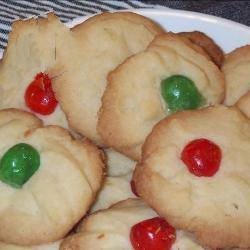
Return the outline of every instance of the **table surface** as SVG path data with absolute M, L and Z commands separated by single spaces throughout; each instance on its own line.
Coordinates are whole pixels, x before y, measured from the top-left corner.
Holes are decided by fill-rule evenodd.
M 165 7 L 199 12 L 222 17 L 244 24 L 250 26 L 250 1 L 218 1 L 208 0 L 193 1 L 153 0 L 94 0 L 96 1 L 86 0 L 77 1 L 75 0 L 50 0 L 52 1 L 44 0 L 0 0 L 0 52 L 6 47 L 7 43 L 8 35 L 12 21 L 19 18 L 26 18 L 35 15 L 41 15 L 46 12 L 53 10 L 60 18 L 63 22 L 67 22 L 77 17 L 92 14 L 98 13 L 102 11 L 107 11 L 138 8 L 167 8 Z

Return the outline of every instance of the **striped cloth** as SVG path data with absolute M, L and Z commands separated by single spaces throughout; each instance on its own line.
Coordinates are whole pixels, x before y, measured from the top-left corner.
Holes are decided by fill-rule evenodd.
M 53 10 L 60 18 L 62 22 L 67 22 L 77 17 L 101 12 L 106 11 L 110 11 L 123 9 L 146 8 L 156 8 L 163 7 L 155 4 L 150 4 L 144 3 L 140 1 L 135 0 L 119 1 L 102 0 L 94 1 L 87 1 L 57 0 L 51 1 L 43 0 L 45 1 L 17 0 L 8 0 L 4 1 L 0 0 L 0 53 L 5 48 L 7 44 L 8 34 L 10 30 L 10 26 L 13 20 L 20 18 L 27 18 L 31 16 L 37 15 L 41 15 L 45 13 Z
M 200 1 L 186 0 L 181 1 L 167 0 L 49 0 L 0 0 L 0 55 L 7 43 L 8 35 L 12 21 L 19 18 L 26 18 L 35 15 L 40 15 L 53 10 L 60 18 L 63 22 L 67 22 L 77 17 L 96 13 L 104 11 L 108 11 L 124 9 L 145 8 L 161 8 L 168 7 L 172 8 L 196 11 L 223 17 L 248 25 L 250 25 L 250 1 L 228 1 L 204 0 Z

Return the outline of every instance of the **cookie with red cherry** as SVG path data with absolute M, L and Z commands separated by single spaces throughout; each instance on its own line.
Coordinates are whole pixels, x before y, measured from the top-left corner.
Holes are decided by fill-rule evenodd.
M 70 135 L 68 131 L 58 126 L 43 126 L 42 121 L 32 114 L 27 112 L 15 109 L 0 110 L 0 191 L 0 241 L 11 244 L 20 245 L 40 245 L 45 244 L 62 239 L 82 217 L 87 212 L 94 200 L 97 192 L 100 188 L 103 177 L 104 165 L 103 153 L 93 144 L 88 140 L 81 141 L 73 139 Z
M 91 250 L 112 249 L 119 250 L 123 249 L 130 250 L 194 250 L 201 250 L 203 249 L 190 234 L 177 230 L 164 219 L 160 217 L 140 199 L 127 199 L 116 204 L 107 209 L 99 211 L 91 215 L 82 221 L 76 234 L 68 237 L 61 244 L 61 250 L 71 249 L 72 250 Z
M 13 22 L 9 36 L 8 44 L 0 64 L 0 77 L 1 81 L 0 102 L 0 108 L 17 108 L 32 112 L 39 116 L 46 124 L 56 124 L 64 127 L 68 127 L 66 118 L 57 101 L 52 86 L 52 79 L 63 73 L 63 64 L 72 57 L 69 48 L 74 40 L 71 32 L 59 19 L 56 15 L 50 13 L 45 17 L 34 17 L 24 20 L 18 20 Z M 54 70 L 52 75 L 51 71 L 52 67 Z M 58 68 L 55 71 L 54 67 Z
M 171 33 L 167 33 L 155 37 L 146 50 L 131 57 L 124 62 L 108 75 L 108 84 L 104 92 L 98 123 L 98 130 L 105 144 L 134 159 L 139 160 L 141 156 L 141 147 L 146 137 L 151 131 L 154 125 L 162 119 L 178 111 L 189 109 L 196 109 L 215 104 L 222 103 L 224 95 L 224 79 L 223 75 L 219 69 L 199 46 L 186 39 L 184 39 L 177 34 Z
M 227 54 L 223 65 L 222 70 L 225 76 L 226 86 L 226 94 L 224 104 L 230 106 L 236 104 L 247 117 L 250 118 L 250 77 L 250 45 L 246 45 L 238 48 L 231 52 Z
M 76 44 L 71 50 L 72 56 L 66 65 L 66 71 L 59 77 L 54 79 L 53 86 L 58 100 L 68 119 L 70 126 L 77 132 L 89 138 L 100 145 L 104 144 L 96 129 L 98 117 L 98 112 L 101 105 L 101 99 L 107 83 L 106 78 L 109 72 L 115 68 L 130 56 L 145 49 L 157 34 L 165 32 L 158 24 L 148 18 L 138 14 L 130 12 L 122 12 L 108 13 L 108 12 L 93 16 L 82 23 L 71 29 L 76 40 Z M 65 44 L 62 44 L 63 49 Z
M 171 224 L 177 228 L 193 232 L 199 241 L 212 248 L 230 248 L 234 247 L 245 248 L 250 247 L 250 210 L 248 209 L 250 197 L 250 121 L 236 108 L 228 108 L 224 106 L 216 106 L 193 111 L 183 111 L 166 118 L 158 123 L 147 138 L 143 148 L 142 161 L 136 167 L 133 178 L 137 191 L 141 197 L 163 217 L 168 219 Z

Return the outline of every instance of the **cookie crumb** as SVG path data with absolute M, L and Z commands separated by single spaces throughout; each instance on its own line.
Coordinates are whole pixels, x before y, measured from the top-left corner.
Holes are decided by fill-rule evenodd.
M 104 238 L 105 236 L 105 234 L 100 234 L 100 236 L 99 234 L 97 238 L 100 239 Z
M 234 207 L 237 211 L 239 209 L 238 205 L 234 203 L 233 204 Z

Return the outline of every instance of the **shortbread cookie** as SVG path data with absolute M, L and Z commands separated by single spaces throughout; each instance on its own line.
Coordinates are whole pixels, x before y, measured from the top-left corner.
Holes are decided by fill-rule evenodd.
M 244 95 L 250 90 L 250 44 L 242 47 L 238 48 L 227 55 L 223 66 L 222 70 L 225 75 L 226 85 L 226 94 L 224 103 L 227 105 L 233 105 Z M 250 106 L 247 107 L 250 108 Z
M 209 56 L 214 63 L 220 68 L 222 65 L 224 61 L 224 53 L 220 47 L 213 41 L 213 39 L 208 36 L 204 33 L 199 31 L 193 31 L 191 32 L 181 32 L 177 34 L 180 35 L 180 36 L 188 39 L 192 42 L 201 47 Z
M 71 57 L 69 49 L 73 36 L 69 29 L 64 25 L 60 21 L 54 14 L 50 13 L 46 18 L 40 17 L 14 21 L 12 25 L 12 30 L 9 35 L 9 41 L 0 64 L 0 108 L 18 108 L 36 113 L 46 124 L 56 124 L 67 128 L 67 123 L 66 118 L 55 98 L 51 84 L 51 79 L 58 76 L 64 71 L 61 65 Z M 59 63 L 62 69 L 51 74 L 50 70 Z
M 105 151 L 107 159 L 107 175 L 113 177 L 126 175 L 132 172 L 133 171 L 136 164 L 137 163 L 124 155 L 117 152 L 111 149 L 105 149 Z
M 138 199 L 128 199 L 128 200 L 120 202 L 108 209 L 100 211 L 91 215 L 81 223 L 78 233 L 67 238 L 63 242 L 60 249 L 63 250 L 69 249 L 74 250 L 99 250 L 103 249 L 122 250 L 145 249 L 150 250 L 164 250 L 168 249 L 175 250 L 199 250 L 203 249 L 198 243 L 182 231 L 177 231 L 163 219 L 159 218 L 157 214 L 142 201 Z M 132 244 L 136 244 L 138 248 L 133 248 Z M 142 226 L 147 224 L 147 228 Z M 143 240 L 139 239 L 141 235 Z M 136 233 L 140 230 L 140 234 Z M 145 248 L 145 243 L 148 246 Z
M 93 201 L 102 181 L 103 171 L 103 154 L 88 140 L 81 141 L 73 140 L 68 132 L 63 128 L 56 126 L 47 126 L 43 127 L 41 120 L 29 113 L 23 111 L 12 109 L 0 111 L 0 141 L 1 139 L 0 152 L 1 157 L 0 164 L 0 241 L 20 245 L 40 245 L 60 239 L 68 233 L 71 229 L 88 210 Z
M 172 33 L 168 33 L 156 37 L 146 50 L 131 57 L 109 74 L 108 79 L 108 83 L 102 99 L 102 108 L 99 116 L 98 129 L 105 143 L 110 146 L 136 160 L 140 159 L 141 151 L 141 146 L 146 137 L 157 122 L 167 116 L 175 112 L 185 109 L 194 109 L 214 104 L 219 103 L 223 100 L 224 92 L 224 79 L 222 74 L 216 65 L 202 54 L 197 51 L 196 47 L 189 41 L 185 41 L 177 35 Z
M 101 145 L 101 140 L 96 130 L 96 126 L 98 117 L 98 111 L 101 105 L 101 98 L 106 85 L 106 78 L 107 74 L 128 57 L 140 51 L 144 50 L 153 39 L 155 35 L 163 32 L 163 29 L 155 23 L 147 18 L 137 14 L 128 12 L 117 12 L 115 13 L 106 13 L 97 15 L 77 26 L 72 29 L 78 43 L 71 49 L 72 53 L 78 52 L 75 58 L 74 56 L 66 66 L 66 71 L 59 77 L 54 79 L 53 88 L 55 90 L 57 98 L 67 116 L 70 125 L 73 129 L 81 134 L 86 136 Z
M 162 216 L 166 218 L 175 227 L 192 232 L 196 235 L 197 239 L 207 245 L 214 248 L 250 247 L 250 212 L 249 208 L 250 196 L 250 121 L 236 108 L 229 108 L 222 106 L 217 106 L 194 111 L 183 111 L 166 118 L 158 123 L 148 137 L 143 147 L 142 162 L 136 166 L 133 179 L 136 185 L 136 189 L 140 196 Z
M 95 201 L 95 202 L 91 208 L 90 213 L 103 209 L 106 209 L 112 205 L 122 200 L 125 200 L 129 198 L 134 198 L 136 197 L 132 190 L 131 189 L 131 184 L 130 184 L 132 177 L 132 172 L 128 173 L 129 174 L 119 176 L 111 177 L 109 176 L 105 178 L 103 185 Z
M 236 104 L 236 105 L 250 120 L 250 89 L 246 94 L 241 97 Z
M 1 243 L 0 241 L 0 250 L 59 250 L 60 245 L 61 241 L 58 241 L 56 242 L 43 245 L 35 246 L 21 246 L 9 244 Z
M 94 204 L 93 204 L 91 208 L 90 213 L 103 209 L 105 209 L 118 202 L 119 201 L 135 197 L 135 195 L 131 189 L 131 183 L 132 175 L 136 162 L 117 152 L 111 149 L 107 149 L 105 150 L 107 162 L 107 166 L 106 173 L 107 171 L 107 176 L 104 181 L 101 189 L 99 192 Z

